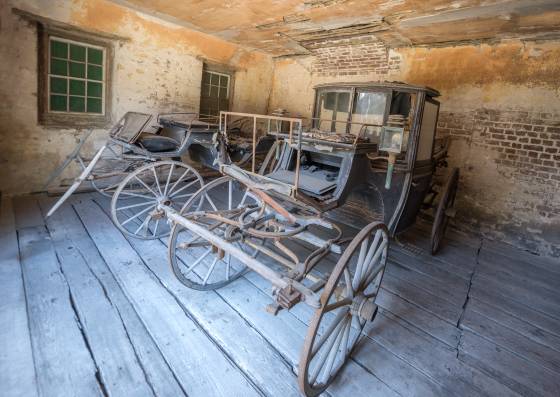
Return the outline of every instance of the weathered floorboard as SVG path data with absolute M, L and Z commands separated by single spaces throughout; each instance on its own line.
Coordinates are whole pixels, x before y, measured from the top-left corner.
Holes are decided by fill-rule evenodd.
M 429 267 L 433 268 L 435 271 L 440 270 L 449 272 L 456 276 L 468 281 L 472 274 L 476 260 L 474 257 L 468 267 L 461 264 L 455 264 L 444 261 L 440 259 L 439 255 L 433 256 L 424 251 L 416 251 L 414 252 L 404 247 L 398 242 L 394 242 L 390 248 L 390 258 L 395 252 L 395 258 L 402 263 L 408 263 L 411 261 L 415 263 L 422 263 Z
M 535 365 L 504 349 L 499 348 L 493 343 L 465 329 L 459 348 L 459 358 L 463 361 L 483 370 L 491 376 L 525 396 L 558 396 L 558 390 L 560 390 L 560 378 L 557 373 L 548 370 L 540 366 Z
M 62 206 L 47 222 L 54 241 L 60 239 L 75 247 L 87 263 L 94 277 L 98 280 L 121 319 L 126 331 L 126 335 L 132 345 L 150 386 L 158 396 L 178 396 L 185 394 L 177 380 L 175 375 L 167 363 L 136 312 L 118 284 L 97 249 L 69 202 L 68 204 Z M 44 214 L 51 206 L 54 199 L 45 197 L 40 203 L 41 208 Z M 78 202 L 84 199 L 89 200 L 89 196 L 79 195 L 70 198 L 70 202 Z
M 470 292 L 471 295 L 476 297 L 479 289 L 486 290 L 490 290 L 499 294 L 511 300 L 517 301 L 534 309 L 560 320 L 560 295 L 541 288 L 537 290 L 527 287 L 519 283 L 512 284 L 510 283 L 503 283 L 498 280 L 488 278 L 483 275 L 475 274 L 472 281 L 472 286 Z
M 7 397 L 23 396 L 37 396 L 37 388 L 29 328 L 24 287 L 18 251 L 18 244 L 11 198 L 2 197 L 0 212 L 0 383 L 3 395 Z
M 466 313 L 461 322 L 461 327 L 490 340 L 498 346 L 508 350 L 533 363 L 544 367 L 556 372 L 560 372 L 560 353 L 546 346 L 527 338 L 520 334 L 500 324 L 493 320 L 478 313 L 467 309 Z
M 452 304 L 429 292 L 415 287 L 415 286 L 405 281 L 396 278 L 386 274 L 383 279 L 383 287 L 394 294 L 399 296 L 408 301 L 412 302 L 441 319 L 449 322 L 452 324 L 456 324 L 460 317 L 462 310 L 462 306 Z
M 539 266 L 541 259 L 536 255 L 531 263 L 500 254 L 488 249 L 483 248 L 480 253 L 479 258 L 479 264 L 476 271 L 489 277 L 494 277 L 503 281 L 507 281 L 520 282 L 526 285 L 536 288 L 544 288 L 555 291 L 560 282 L 560 273 L 552 271 L 547 267 Z
M 79 215 L 106 262 L 137 311 L 168 362 L 173 367 L 182 386 L 188 395 L 213 396 L 250 396 L 259 394 L 238 368 L 234 366 L 222 352 L 206 335 L 192 319 L 188 317 L 172 295 L 168 293 L 146 267 L 124 237 L 116 229 L 105 227 L 110 220 L 94 202 L 88 201 L 74 205 Z
M 60 271 L 57 259 L 49 237 L 43 226 L 31 228 L 24 228 L 19 231 L 20 253 L 26 290 L 32 342 L 39 394 L 51 396 L 83 395 L 94 396 L 103 394 L 100 386 L 96 379 L 96 368 L 80 329 L 67 285 Z
M 482 245 L 481 252 L 486 252 L 487 255 L 495 254 L 504 257 L 508 258 L 516 263 L 520 262 L 530 267 L 535 266 L 553 273 L 560 274 L 560 266 L 558 266 L 558 259 L 554 258 L 540 256 L 521 249 L 519 249 L 509 244 L 497 241 L 485 239 Z
M 72 245 L 67 241 L 63 229 L 59 230 L 50 223 L 50 232 L 60 263 L 62 272 L 68 283 L 75 308 L 93 356 L 99 369 L 100 377 L 107 392 L 112 395 L 146 396 L 153 395 L 153 391 L 146 379 L 142 367 L 138 361 L 133 347 L 130 342 L 126 331 L 118 312 L 104 291 L 102 286 L 91 271 L 78 248 Z M 61 214 L 54 214 L 55 218 Z
M 476 369 L 465 364 L 456 359 L 456 350 L 444 348 L 442 344 L 437 343 L 432 339 L 422 336 L 405 327 L 389 316 L 381 315 L 367 328 L 368 335 L 388 350 L 427 375 L 448 390 L 450 395 L 472 396 L 473 395 L 500 396 L 517 395 L 514 391 L 509 389 L 498 381 Z
M 219 295 L 212 291 L 204 292 L 189 289 L 179 282 L 170 269 L 167 257 L 167 248 L 160 240 L 150 240 L 128 239 L 132 246 L 167 289 L 174 295 L 181 305 L 205 330 L 251 378 L 265 394 L 273 396 L 299 396 L 299 390 L 291 366 L 286 364 L 281 355 L 256 331 L 247 324 L 245 320 L 222 299 Z
M 503 310 L 498 307 L 475 298 L 470 298 L 467 309 L 481 314 L 504 326 L 517 332 L 529 339 L 549 347 L 556 350 L 560 356 L 560 337 L 546 329 L 546 325 L 543 327 L 539 325 L 543 320 L 553 322 L 550 328 L 554 328 L 554 318 L 546 317 L 525 307 L 520 308 L 523 312 L 518 311 L 513 314 Z M 515 309 L 514 304 L 510 302 L 508 308 Z M 499 303 L 496 298 L 492 303 Z M 560 324 L 555 330 L 560 330 Z

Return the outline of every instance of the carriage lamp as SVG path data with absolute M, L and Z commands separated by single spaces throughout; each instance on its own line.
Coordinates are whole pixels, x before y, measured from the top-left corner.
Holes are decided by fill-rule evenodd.
M 384 126 L 381 132 L 379 150 L 388 152 L 388 165 L 385 186 L 386 189 L 390 189 L 391 185 L 392 175 L 397 154 L 401 153 L 402 149 L 404 133 L 404 128 L 400 127 L 392 127 Z

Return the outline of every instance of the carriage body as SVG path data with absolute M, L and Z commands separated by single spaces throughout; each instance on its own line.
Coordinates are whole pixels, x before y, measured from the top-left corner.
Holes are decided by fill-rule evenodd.
M 316 87 L 313 123 L 314 128 L 323 128 L 327 126 L 338 134 L 362 135 L 372 145 L 376 146 L 373 151 L 368 152 L 368 162 L 358 178 L 347 177 L 347 192 L 345 204 L 340 210 L 333 213 L 334 218 L 350 218 L 357 222 L 380 220 L 386 223 L 392 235 L 401 232 L 414 223 L 416 216 L 432 186 L 432 178 L 437 162 L 434 151 L 434 144 L 439 112 L 438 92 L 434 89 L 399 83 L 343 83 L 334 85 L 321 85 Z M 394 170 L 390 187 L 386 188 L 387 158 L 390 148 L 382 142 L 384 129 L 402 129 L 402 142 L 395 156 Z

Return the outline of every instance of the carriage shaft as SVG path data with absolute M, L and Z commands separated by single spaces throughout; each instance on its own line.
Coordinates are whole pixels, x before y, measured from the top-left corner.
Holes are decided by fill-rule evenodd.
M 248 267 L 266 279 L 279 289 L 287 289 L 291 287 L 295 290 L 300 293 L 303 301 L 313 307 L 320 307 L 319 296 L 313 291 L 297 281 L 280 275 L 266 265 L 257 260 L 229 242 L 217 236 L 207 229 L 181 216 L 174 208 L 161 204 L 157 208 L 164 211 L 168 219 L 173 222 L 179 224 L 194 233 L 207 240 L 213 245 L 238 259 Z

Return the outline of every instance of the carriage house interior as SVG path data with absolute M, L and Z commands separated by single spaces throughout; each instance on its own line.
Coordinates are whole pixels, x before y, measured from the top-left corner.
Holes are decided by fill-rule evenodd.
M 559 396 L 560 384 L 560 21 L 560 0 L 228 0 L 224 1 L 118 0 L 1 0 L 0 7 L 0 396 Z

